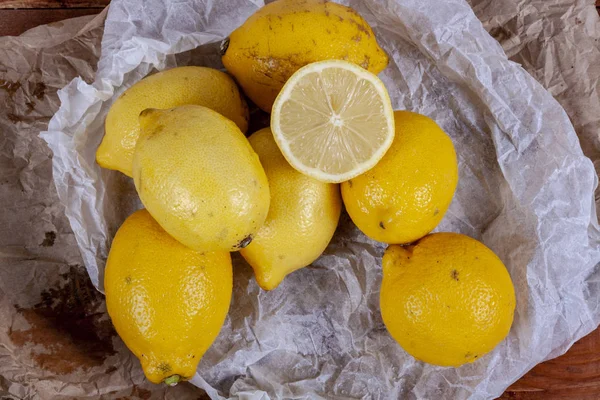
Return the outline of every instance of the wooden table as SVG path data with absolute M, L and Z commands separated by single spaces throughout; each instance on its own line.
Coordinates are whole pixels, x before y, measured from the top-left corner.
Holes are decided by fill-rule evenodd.
M 101 12 L 103 8 L 107 6 L 110 0 L 0 0 L 0 36 L 13 35 L 18 35 L 27 30 L 36 26 L 51 23 L 65 19 L 94 14 Z
M 600 400 L 600 328 L 576 343 L 565 355 L 543 363 L 537 366 L 509 388 L 499 399 L 536 400 L 556 400 L 560 399 L 591 400 Z M 36 26 L 79 16 L 99 13 L 111 0 L 0 0 L 0 36 L 9 35 L 18 35 L 26 30 Z M 595 3 L 600 7 L 600 0 Z

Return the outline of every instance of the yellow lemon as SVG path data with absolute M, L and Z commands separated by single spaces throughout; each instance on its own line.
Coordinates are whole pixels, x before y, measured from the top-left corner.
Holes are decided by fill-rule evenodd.
M 147 77 L 136 83 L 122 94 L 111 107 L 107 115 L 105 123 L 105 135 L 96 153 L 96 159 L 99 165 L 105 168 L 118 170 L 128 176 L 132 176 L 132 164 L 133 154 L 140 130 L 138 117 L 141 111 L 148 108 L 166 109 L 188 104 L 200 105 L 213 109 L 236 123 L 242 132 L 246 132 L 249 116 L 247 106 L 245 101 L 232 78 L 225 73 L 215 69 L 202 67 L 190 66 L 170 69 Z
M 387 65 L 388 57 L 378 45 L 371 27 L 367 23 L 357 12 L 350 8 L 336 3 L 319 0 L 278 0 L 264 6 L 254 14 L 240 27 L 231 33 L 228 43 L 224 43 L 225 50 L 222 59 L 223 63 L 229 72 L 233 74 L 247 95 L 262 109 L 269 112 L 277 95 L 289 77 L 297 70 L 307 64 L 321 60 L 340 59 L 352 62 L 376 74 L 383 70 Z
M 141 135 L 137 144 L 133 162 L 133 172 L 134 182 L 142 203 L 165 230 L 184 245 L 199 251 L 235 251 L 246 246 L 266 219 L 270 198 L 267 178 L 256 154 L 243 134 L 235 124 L 220 114 L 205 107 L 188 105 L 166 110 L 147 109 L 140 115 Z
M 174 384 L 181 380 L 187 380 L 194 376 L 199 361 L 217 336 L 228 312 L 232 293 L 232 268 L 230 256 L 227 252 L 200 253 L 183 246 L 164 231 L 145 209 L 131 215 L 119 229 L 113 241 L 106 266 L 104 282 L 107 308 L 116 330 L 127 346 L 140 360 L 146 377 L 152 382 Z
M 251 135 L 249 139 L 251 145 L 258 155 L 268 178 L 271 196 L 270 209 L 265 223 L 259 230 L 250 245 L 240 251 L 242 255 L 254 269 L 257 281 L 264 290 L 271 290 L 278 286 L 287 274 L 309 265 L 320 256 L 330 241 L 336 229 L 341 210 L 341 199 L 338 185 L 323 183 L 300 173 L 290 166 L 281 153 L 269 128 L 265 128 Z
M 395 111 L 395 138 L 390 148 L 377 165 L 365 173 L 342 184 L 342 196 L 347 211 L 353 221 L 360 230 L 372 239 L 391 244 L 401 244 L 413 242 L 433 230 L 441 220 L 450 205 L 458 180 L 458 170 L 456 154 L 451 140 L 434 121 L 423 115 L 405 111 Z
M 481 243 L 464 235 L 451 233 L 435 233 L 427 236 L 412 246 L 404 247 L 392 244 L 386 251 L 383 258 L 383 277 L 380 298 L 380 303 L 383 320 L 392 337 L 410 354 L 420 361 L 442 366 L 457 366 L 474 361 L 491 350 L 507 336 L 512 323 L 516 300 L 513 285 L 509 274 L 502 262 L 491 250 Z

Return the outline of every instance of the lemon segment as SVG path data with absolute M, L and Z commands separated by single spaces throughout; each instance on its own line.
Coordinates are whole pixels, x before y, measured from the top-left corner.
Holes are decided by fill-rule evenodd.
M 382 158 L 393 142 L 394 136 L 394 115 L 390 99 L 385 86 L 377 76 L 349 62 L 338 60 L 329 60 L 310 64 L 298 70 L 287 82 L 275 101 L 271 118 L 271 126 L 276 142 L 287 160 L 297 170 L 322 182 L 339 183 L 357 176 L 373 167 Z

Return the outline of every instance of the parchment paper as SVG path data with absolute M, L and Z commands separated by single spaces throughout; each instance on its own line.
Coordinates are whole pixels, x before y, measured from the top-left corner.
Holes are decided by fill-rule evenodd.
M 334 240 L 322 258 L 312 266 L 290 275 L 277 291 L 261 292 L 243 260 L 236 256 L 235 293 L 229 317 L 217 341 L 203 359 L 193 383 L 206 389 L 211 397 L 260 398 L 265 391 L 272 398 L 493 398 L 539 361 L 565 351 L 571 343 L 597 326 L 600 289 L 595 268 L 599 260 L 597 220 L 593 200 L 596 178 L 591 161 L 583 156 L 575 131 L 557 101 L 516 64 L 508 61 L 501 47 L 487 34 L 466 2 L 379 1 L 349 2 L 370 22 L 393 62 L 381 76 L 391 93 L 394 106 L 421 112 L 434 118 L 452 136 L 460 157 L 460 182 L 456 197 L 439 230 L 459 231 L 485 241 L 507 264 L 517 290 L 517 315 L 510 336 L 495 351 L 474 364 L 455 369 L 437 368 L 413 361 L 386 333 L 377 308 L 382 246 L 366 239 L 345 216 Z M 100 171 L 92 156 L 101 138 L 103 119 L 111 102 L 126 88 L 152 70 L 187 64 L 220 66 L 216 44 L 263 3 L 238 0 L 229 2 L 112 2 L 102 41 L 102 53 L 94 83 L 85 72 L 59 93 L 62 104 L 43 136 L 54 153 L 53 173 L 58 193 L 74 234 L 65 223 L 55 239 L 77 241 L 92 281 L 101 288 L 103 264 L 111 238 L 123 219 L 139 205 L 129 180 L 114 172 Z M 521 62 L 560 100 L 570 113 L 587 154 L 597 163 L 598 115 L 598 17 L 591 2 L 539 1 L 525 3 L 509 1 L 472 1 L 473 9 L 514 60 Z M 57 208 L 57 220 L 64 218 L 50 186 L 49 168 L 32 168 L 31 157 L 47 163 L 49 154 L 31 145 L 3 156 L 16 171 L 10 182 L 35 188 L 29 197 Z M 113 369 L 105 371 L 107 377 L 91 379 L 94 388 L 83 389 L 90 399 L 109 391 L 115 375 L 130 373 L 143 383 L 135 360 L 127 359 L 125 350 L 112 358 Z M 15 221 L 2 235 L 6 243 L 28 243 L 30 231 L 52 240 L 38 225 L 40 212 L 31 214 L 31 206 L 26 213 L 11 209 Z M 73 392 L 89 370 L 80 369 L 57 380 L 58 372 L 41 373 L 39 387 L 49 387 L 48 398 L 59 398 L 61 392 Z M 28 353 L 17 355 L 0 347 L 0 355 L 11 360 L 10 388 L 24 382 Z M 29 293 L 48 284 L 37 271 L 17 289 L 19 279 L 3 280 L 2 293 Z M 71 64 L 86 65 L 80 48 L 68 56 L 56 57 L 56 72 Z M 35 264 L 46 261 L 37 253 L 7 255 L 36 271 Z M 40 60 L 40 49 L 32 60 L 0 57 L 1 63 L 30 67 Z M 7 123 L 2 130 L 13 134 L 13 143 L 35 136 Z M 26 313 L 2 300 L 4 314 L 14 323 Z M 23 115 L 27 105 L 5 97 Z M 0 337 L 14 347 L 19 338 Z M 71 30 L 60 35 L 81 41 Z M 14 52 L 25 40 L 5 47 Z M 22 216 L 36 221 L 23 226 Z M 11 82 L 27 81 L 23 73 Z M 50 188 L 38 193 L 37 185 Z M 31 390 L 20 384 L 21 393 Z
M 104 298 L 93 286 L 84 267 L 76 239 L 57 195 L 52 176 L 51 151 L 38 135 L 61 104 L 56 92 L 77 76 L 88 82 L 93 82 L 99 56 L 105 13 L 95 18 L 83 17 L 36 28 L 19 37 L 0 37 L 0 398 L 4 400 L 136 399 L 198 400 L 204 392 L 188 383 L 172 388 L 153 385 L 146 380 L 137 360 L 117 336 L 106 313 Z

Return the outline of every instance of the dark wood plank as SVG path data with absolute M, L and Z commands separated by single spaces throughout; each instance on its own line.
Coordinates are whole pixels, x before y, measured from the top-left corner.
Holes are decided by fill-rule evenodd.
M 573 399 L 584 400 L 600 400 L 600 327 L 577 342 L 561 357 L 539 364 L 509 388 L 499 399 L 503 400 L 569 400 Z M 600 0 L 595 0 L 597 10 L 600 14 Z
M 597 329 L 574 344 L 567 353 L 555 359 L 539 364 L 508 389 L 500 399 L 535 400 L 563 400 L 571 399 L 586 400 L 600 400 L 600 329 Z
M 592 333 L 575 344 L 565 355 L 537 366 L 509 388 L 499 399 L 506 400 L 510 399 L 519 400 L 563 400 L 576 398 L 580 400 L 595 400 L 600 399 L 600 329 Z M 75 17 L 99 13 L 104 6 L 108 5 L 109 0 L 65 0 L 61 1 L 23 0 L 0 0 L 0 36 L 9 35 L 17 35 L 33 27 Z M 15 10 L 10 8 L 24 8 L 29 10 Z M 596 4 L 600 9 L 600 0 L 596 0 Z
M 78 8 L 76 9 L 40 9 L 20 10 L 0 9 L 0 36 L 14 36 L 19 35 L 27 30 L 40 25 L 47 24 L 67 19 L 86 15 L 97 14 L 101 12 L 103 8 Z
M 0 0 L 0 10 L 5 8 L 12 9 L 23 8 L 27 9 L 31 8 L 42 9 L 48 8 L 55 9 L 82 8 L 103 8 L 109 4 L 110 0 Z

